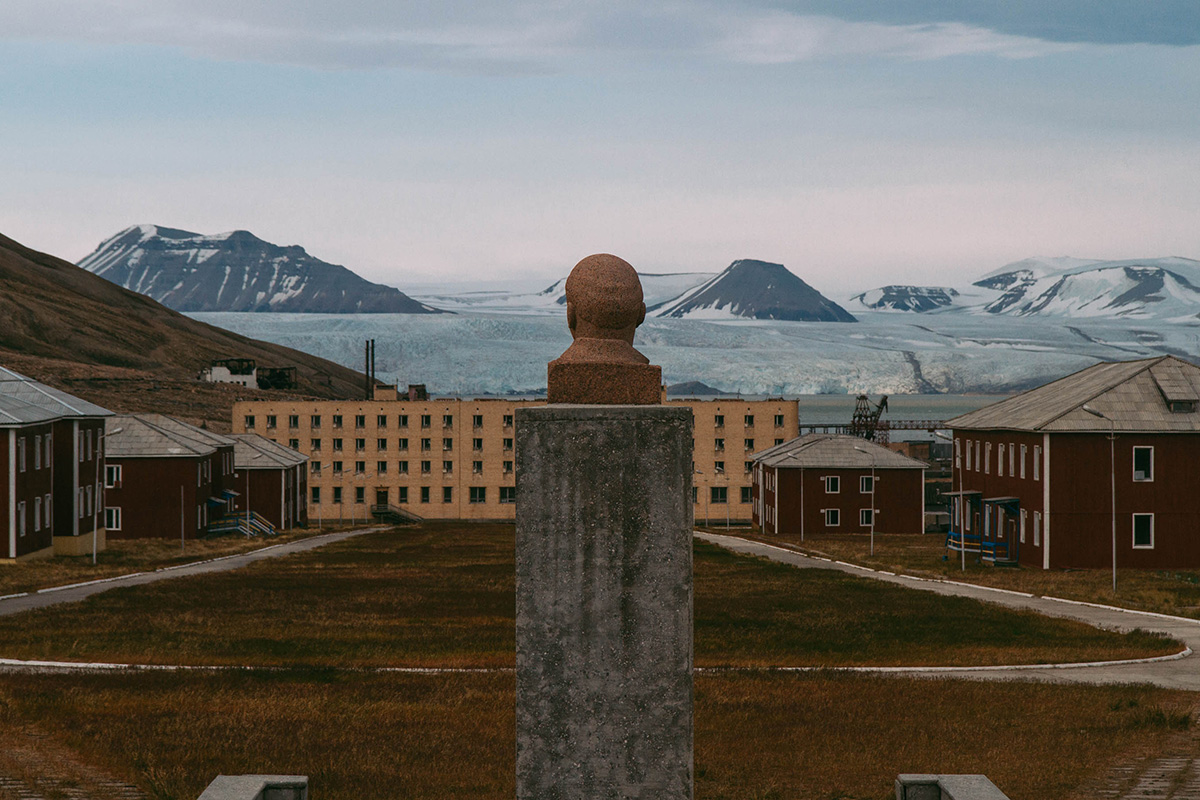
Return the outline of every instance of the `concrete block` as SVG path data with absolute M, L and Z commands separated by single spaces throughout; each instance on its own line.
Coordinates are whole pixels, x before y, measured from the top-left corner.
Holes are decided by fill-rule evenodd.
M 1007 796 L 984 775 L 972 774 L 959 775 L 901 774 L 895 782 L 896 796 L 897 800 L 1008 800 Z
M 518 409 L 516 431 L 517 485 L 517 797 L 521 800 L 644 798 L 690 800 L 692 796 L 692 674 L 691 411 L 686 408 L 655 406 L 550 406 Z
M 233 776 L 219 775 L 206 789 L 198 800 L 308 800 L 308 776 L 280 775 L 239 775 Z

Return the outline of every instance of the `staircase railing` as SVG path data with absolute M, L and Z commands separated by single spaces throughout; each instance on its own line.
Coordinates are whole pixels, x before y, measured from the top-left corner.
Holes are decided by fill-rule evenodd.
M 208 525 L 207 531 L 208 535 L 220 535 L 234 533 L 239 533 L 248 538 L 260 536 L 268 537 L 277 535 L 278 531 L 273 524 L 256 512 L 237 512 L 224 515 L 215 520 Z

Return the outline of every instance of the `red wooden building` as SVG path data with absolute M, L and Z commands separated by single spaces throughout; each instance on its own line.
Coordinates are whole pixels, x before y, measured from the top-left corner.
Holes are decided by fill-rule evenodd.
M 234 434 L 235 449 L 236 487 L 239 495 L 234 501 L 234 511 L 240 515 L 248 507 L 277 529 L 287 529 L 307 526 L 307 481 L 308 457 L 282 444 L 255 434 Z
M 0 546 L 0 558 L 7 560 L 57 554 L 76 555 L 104 549 L 103 505 L 104 425 L 110 411 L 0 366 L 0 529 L 6 533 Z
M 234 440 L 159 414 L 111 416 L 108 421 L 108 454 L 105 477 L 109 537 L 120 539 L 141 538 L 195 538 L 207 534 L 211 524 L 231 513 L 234 496 Z
M 752 510 L 753 524 L 767 534 L 800 535 L 823 533 L 868 533 L 873 529 L 875 533 L 921 533 L 924 529 L 924 463 L 858 437 L 813 433 L 775 446 L 753 455 Z
M 1196 461 L 1200 448 L 1200 367 L 1171 356 L 1129 362 L 1101 363 L 1051 383 L 949 421 L 954 435 L 953 495 L 950 546 L 1046 569 L 1112 567 L 1112 529 L 1115 516 L 1117 568 L 1200 568 L 1200 493 L 1195 490 Z

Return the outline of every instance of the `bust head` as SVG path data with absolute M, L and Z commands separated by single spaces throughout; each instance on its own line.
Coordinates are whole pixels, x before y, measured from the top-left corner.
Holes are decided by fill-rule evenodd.
M 632 345 L 636 328 L 644 321 L 646 311 L 640 281 L 634 268 L 621 258 L 608 254 L 595 254 L 582 259 L 572 270 L 565 284 L 568 324 L 574 339 L 595 339 L 623 341 Z

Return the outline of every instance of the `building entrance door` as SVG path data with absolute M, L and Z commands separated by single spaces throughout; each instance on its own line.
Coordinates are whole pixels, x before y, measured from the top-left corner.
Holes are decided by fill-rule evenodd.
M 386 506 L 389 502 L 389 493 L 387 489 L 376 489 L 375 505 Z

